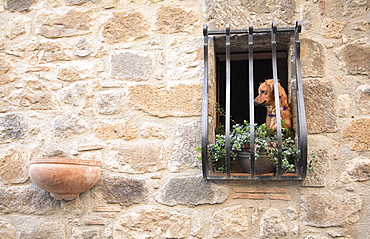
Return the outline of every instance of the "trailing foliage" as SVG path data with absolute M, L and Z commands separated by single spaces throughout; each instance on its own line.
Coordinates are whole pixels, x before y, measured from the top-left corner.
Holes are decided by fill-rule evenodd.
M 278 140 L 276 131 L 274 131 L 267 129 L 265 124 L 259 125 L 260 126 L 255 125 L 255 131 L 254 138 L 255 142 L 254 146 L 255 152 L 255 159 L 258 160 L 260 153 L 265 151 L 267 156 L 269 156 L 271 161 L 277 166 L 278 160 Z M 230 144 L 231 148 L 230 155 L 231 159 L 235 160 L 239 152 L 244 148 L 248 148 L 250 144 L 250 132 L 251 126 L 246 120 L 243 124 L 234 124 L 230 133 Z M 283 127 L 282 150 L 282 166 L 283 172 L 295 172 L 295 163 L 299 158 L 299 150 L 295 147 L 295 143 L 293 137 L 293 133 L 289 130 Z M 223 172 L 225 171 L 226 143 L 226 134 L 217 134 L 214 143 L 208 145 L 208 158 L 213 164 L 216 170 Z

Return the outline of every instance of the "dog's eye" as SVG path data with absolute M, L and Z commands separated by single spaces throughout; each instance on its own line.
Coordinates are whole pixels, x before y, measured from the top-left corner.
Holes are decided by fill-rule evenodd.
M 261 91 L 261 94 L 265 94 L 266 91 L 262 90 L 264 91 Z

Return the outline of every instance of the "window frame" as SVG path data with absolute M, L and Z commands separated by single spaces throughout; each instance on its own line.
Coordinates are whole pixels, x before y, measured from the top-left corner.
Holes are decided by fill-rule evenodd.
M 202 170 L 204 179 L 225 179 L 229 180 L 234 179 L 257 180 L 305 180 L 307 169 L 307 134 L 306 119 L 304 106 L 303 89 L 301 76 L 300 45 L 299 34 L 302 28 L 302 23 L 297 21 L 295 27 L 280 27 L 279 29 L 274 21 L 271 28 L 266 28 L 254 29 L 251 22 L 248 29 L 230 29 L 230 25 L 226 24 L 225 30 L 208 30 L 207 24 L 203 25 L 204 47 L 204 69 L 202 111 Z M 239 174 L 231 174 L 230 139 L 230 94 L 230 66 L 231 58 L 230 60 L 231 34 L 248 34 L 248 40 L 249 83 L 249 95 L 250 125 L 254 125 L 254 100 L 253 83 L 254 79 L 253 72 L 253 36 L 256 34 L 271 34 L 271 50 L 276 108 L 280 108 L 278 92 L 277 61 L 277 53 L 276 34 L 279 32 L 286 32 L 294 34 L 294 53 L 296 84 L 295 90 L 297 113 L 296 111 L 297 125 L 297 145 L 300 152 L 300 159 L 296 165 L 296 173 L 292 175 L 283 174 L 282 169 L 282 131 L 281 120 L 277 120 L 278 156 L 278 166 L 275 175 L 255 175 L 254 150 L 254 127 L 251 127 L 251 145 L 250 149 L 251 161 L 251 173 Z M 226 39 L 225 45 L 226 63 L 226 115 L 225 124 L 226 146 L 226 173 L 218 175 L 210 173 L 209 167 L 207 146 L 209 143 L 209 115 L 209 52 L 209 47 L 210 39 L 215 35 L 223 35 Z M 277 119 L 281 119 L 279 109 L 276 113 Z

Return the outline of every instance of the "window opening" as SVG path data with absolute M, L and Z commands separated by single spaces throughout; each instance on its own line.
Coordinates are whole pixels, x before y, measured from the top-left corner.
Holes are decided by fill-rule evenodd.
M 300 67 L 300 47 L 299 34 L 301 30 L 301 22 L 297 22 L 295 27 L 286 27 L 278 28 L 275 22 L 271 28 L 252 29 L 254 24 L 250 24 L 248 29 L 230 29 L 229 23 L 224 30 L 208 30 L 207 25 L 203 27 L 204 41 L 204 82 L 202 112 L 202 155 L 203 177 L 209 179 L 231 179 L 302 180 L 306 177 L 307 163 L 307 135 Z M 295 164 L 295 174 L 282 174 L 282 142 L 283 138 L 281 121 L 277 119 L 277 158 L 276 173 L 268 175 L 257 174 L 254 155 L 255 141 L 255 128 L 250 126 L 250 173 L 235 173 L 231 171 L 231 157 L 230 132 L 231 127 L 230 118 L 237 124 L 249 119 L 250 125 L 264 123 L 266 116 L 265 107 L 254 107 L 254 99 L 258 94 L 259 83 L 265 79 L 274 79 L 275 106 L 279 109 L 278 78 L 284 89 L 288 89 L 289 78 L 294 78 L 288 71 L 288 62 L 289 58 L 287 46 L 294 35 L 294 49 L 295 75 L 296 85 L 293 92 L 297 101 L 293 103 L 297 108 L 295 117 L 297 122 L 296 132 L 297 140 L 297 146 L 300 152 L 299 158 Z M 210 117 L 208 108 L 213 106 L 209 104 L 209 42 L 213 41 L 216 57 L 217 79 L 217 89 L 216 100 L 221 108 L 225 110 L 224 117 L 217 117 L 216 122 L 225 125 L 225 143 L 226 147 L 225 166 L 225 173 L 215 174 L 210 171 L 212 166 L 208 160 L 208 153 L 207 146 L 209 142 L 210 129 L 209 125 Z M 280 119 L 280 111 L 276 110 L 276 118 Z

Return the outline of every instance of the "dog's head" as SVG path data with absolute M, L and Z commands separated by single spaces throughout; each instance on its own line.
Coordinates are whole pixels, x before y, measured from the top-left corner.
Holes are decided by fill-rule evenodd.
M 255 99 L 255 103 L 261 105 L 266 105 L 264 106 L 272 105 L 275 103 L 274 92 L 274 80 L 272 79 L 267 79 L 269 80 L 265 80 L 265 82 L 261 83 L 258 90 L 258 95 Z M 278 87 L 280 102 L 281 106 L 287 106 L 288 104 L 288 100 L 287 95 L 283 87 L 278 82 Z

